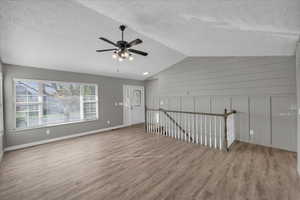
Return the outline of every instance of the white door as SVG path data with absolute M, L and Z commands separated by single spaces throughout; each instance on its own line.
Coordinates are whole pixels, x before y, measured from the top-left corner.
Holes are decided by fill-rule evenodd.
M 145 119 L 145 108 L 144 91 L 144 87 L 142 86 L 127 85 L 123 85 L 123 121 L 124 125 L 130 125 L 135 124 L 144 123 Z

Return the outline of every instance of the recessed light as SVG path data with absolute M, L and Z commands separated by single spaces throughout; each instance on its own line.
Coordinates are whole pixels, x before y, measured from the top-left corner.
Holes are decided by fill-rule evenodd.
M 145 76 L 149 74 L 149 72 L 144 72 L 143 75 Z

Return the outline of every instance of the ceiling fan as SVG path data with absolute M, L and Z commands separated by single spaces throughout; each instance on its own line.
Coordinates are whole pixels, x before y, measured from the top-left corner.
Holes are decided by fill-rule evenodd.
M 117 60 L 122 61 L 125 59 L 133 60 L 133 58 L 132 54 L 136 54 L 144 56 L 146 56 L 149 54 L 140 50 L 132 49 L 132 47 L 142 43 L 143 41 L 140 39 L 136 39 L 130 42 L 125 41 L 124 38 L 124 31 L 126 28 L 126 26 L 124 25 L 120 25 L 120 27 L 119 27 L 122 33 L 121 40 L 115 43 L 103 37 L 98 38 L 100 39 L 116 47 L 117 48 L 106 49 L 100 50 L 96 50 L 96 52 L 100 52 L 113 51 L 113 55 L 111 56 L 115 59 L 119 59 Z

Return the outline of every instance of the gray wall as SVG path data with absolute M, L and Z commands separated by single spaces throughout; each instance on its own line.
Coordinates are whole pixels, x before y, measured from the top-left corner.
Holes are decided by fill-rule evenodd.
M 3 64 L 4 84 L 4 90 L 5 128 L 5 147 L 23 144 L 45 140 L 89 131 L 96 130 L 108 127 L 107 120 L 111 122 L 110 126 L 117 126 L 123 124 L 123 110 L 122 106 L 115 106 L 114 103 L 123 101 L 123 84 L 140 85 L 144 85 L 144 82 L 132 80 L 115 78 L 79 73 L 68 72 L 43 69 Z M 14 78 L 60 81 L 75 82 L 94 83 L 98 84 L 99 104 L 99 120 L 95 121 L 69 124 L 50 127 L 50 135 L 46 134 L 46 128 L 42 128 L 20 131 L 15 132 L 14 121 L 14 101 L 12 91 Z
M 146 88 L 147 106 L 152 107 L 156 107 L 162 103 L 166 107 L 172 109 L 191 110 L 207 112 L 223 112 L 225 108 L 237 110 L 236 124 L 237 136 L 242 141 L 296 151 L 296 95 L 295 56 L 290 57 L 246 57 L 208 58 L 190 57 L 174 65 L 170 68 L 154 76 L 154 80 L 146 81 Z

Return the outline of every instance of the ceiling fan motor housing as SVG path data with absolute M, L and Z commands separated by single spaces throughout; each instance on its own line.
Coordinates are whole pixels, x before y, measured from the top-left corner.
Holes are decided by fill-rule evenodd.
M 125 25 L 120 25 L 120 27 L 119 27 L 121 31 L 124 31 L 126 27 Z
M 124 48 L 129 48 L 130 47 L 128 43 L 129 42 L 123 41 L 117 41 L 117 44 L 121 50 L 126 49 Z

